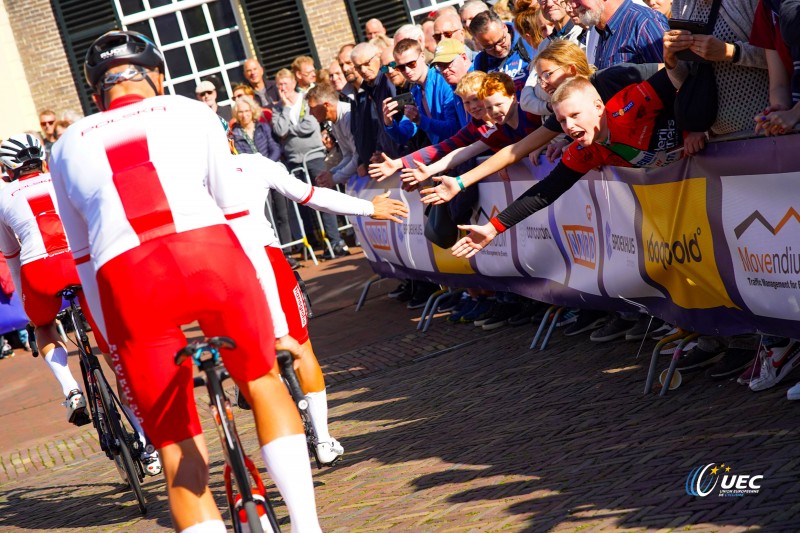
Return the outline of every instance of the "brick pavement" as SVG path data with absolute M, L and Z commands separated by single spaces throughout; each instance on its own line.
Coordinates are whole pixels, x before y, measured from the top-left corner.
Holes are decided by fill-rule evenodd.
M 451 326 L 437 321 L 432 331 L 422 336 L 414 330 L 416 314 L 380 296 L 394 285 L 383 281 L 360 315 L 352 312 L 358 282 L 369 275 L 357 258 L 346 258 L 304 270 L 319 317 L 312 321 L 312 337 L 329 381 L 332 431 L 347 449 L 346 461 L 339 467 L 314 472 L 321 522 L 325 531 L 746 531 L 800 531 L 798 432 L 800 411 L 785 399 L 785 385 L 756 395 L 733 382 L 712 383 L 699 376 L 685 376 L 683 386 L 665 399 L 640 396 L 647 360 L 634 358 L 636 342 L 602 346 L 556 334 L 545 352 L 527 350 L 534 329 L 518 328 L 487 336 L 470 326 Z M 120 491 L 115 467 L 98 453 L 90 431 L 66 428 L 59 417 L 50 423 L 50 436 L 17 448 L 0 438 L 0 531 L 167 531 L 170 525 L 162 480 L 147 480 L 145 488 L 151 503 L 147 518 L 140 518 L 130 495 Z M 710 462 L 727 462 L 737 473 L 764 474 L 761 493 L 740 498 L 691 498 L 684 493 L 685 478 L 693 467 Z M 0 417 L 2 427 L 22 427 L 37 407 L 31 400 L 27 408 Z M 221 454 L 212 439 L 212 479 L 216 493 L 221 495 Z M 239 425 L 249 451 L 257 451 L 252 422 L 240 415 Z M 19 356 L 0 365 L 26 364 Z M 0 406 L 8 406 L 9 398 L 0 391 Z M 273 491 L 281 517 L 287 512 Z

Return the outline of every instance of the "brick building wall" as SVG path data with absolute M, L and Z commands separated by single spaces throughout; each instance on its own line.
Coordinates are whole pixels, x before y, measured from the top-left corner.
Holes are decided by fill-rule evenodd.
M 49 0 L 3 0 L 20 54 L 33 101 L 37 110 L 52 108 L 58 116 L 65 110 L 72 109 L 80 112 L 82 108 L 80 103 L 51 5 Z
M 339 49 L 343 44 L 355 42 L 355 38 L 350 23 L 349 15 L 344 0 L 303 0 L 303 5 L 321 64 L 321 68 L 326 68 L 336 58 Z

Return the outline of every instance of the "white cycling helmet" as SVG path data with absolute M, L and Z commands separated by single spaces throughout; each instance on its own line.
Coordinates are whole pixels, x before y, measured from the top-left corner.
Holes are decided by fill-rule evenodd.
M 41 169 L 45 155 L 44 150 L 38 138 L 32 134 L 15 134 L 0 144 L 0 161 L 6 168 L 10 179 L 18 179 L 21 175 L 33 170 Z

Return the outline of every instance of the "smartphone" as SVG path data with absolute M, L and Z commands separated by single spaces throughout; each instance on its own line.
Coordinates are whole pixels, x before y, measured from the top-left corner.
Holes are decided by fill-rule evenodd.
M 683 30 L 691 32 L 693 34 L 708 34 L 709 30 L 706 23 L 697 21 L 681 19 L 669 19 L 668 24 L 670 29 Z
M 410 93 L 402 93 L 404 94 L 399 94 L 395 96 L 393 100 L 398 103 L 398 107 L 402 110 L 403 106 L 409 105 L 410 106 L 415 106 L 416 103 L 412 94 Z
M 710 33 L 707 23 L 692 20 L 680 19 L 669 19 L 668 24 L 670 29 L 683 30 L 688 31 L 693 34 L 705 35 Z M 677 59 L 685 61 L 702 62 L 710 62 L 690 50 L 683 50 L 675 54 Z

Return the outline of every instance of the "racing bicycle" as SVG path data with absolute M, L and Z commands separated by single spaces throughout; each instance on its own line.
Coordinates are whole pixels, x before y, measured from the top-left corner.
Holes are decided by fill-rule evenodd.
M 188 357 L 204 373 L 205 377 L 194 377 L 195 387 L 205 385 L 208 392 L 210 409 L 219 434 L 226 463 L 224 474 L 227 501 L 235 533 L 262 533 L 267 525 L 262 523 L 262 514 L 266 519 L 273 532 L 280 531 L 274 511 L 270 503 L 261 478 L 254 464 L 244 452 L 235 425 L 232 406 L 222 386 L 222 382 L 231 376 L 221 363 L 220 348 L 232 349 L 236 346 L 233 339 L 219 336 L 192 342 L 176 354 L 174 359 L 175 365 L 181 365 Z M 233 485 L 234 481 L 238 492 L 234 494 Z M 251 480 L 255 483 L 255 488 L 251 484 Z
M 73 329 L 74 337 L 71 341 L 77 347 L 80 359 L 80 366 L 85 388 L 84 389 L 93 424 L 98 434 L 101 449 L 109 459 L 114 461 L 123 480 L 134 494 L 142 514 L 147 514 L 146 501 L 141 485 L 146 473 L 140 459 L 145 448 L 123 408 L 122 404 L 105 377 L 98 358 L 93 352 L 84 325 L 84 319 L 77 301 L 77 294 L 81 289 L 81 285 L 70 285 L 56 295 L 67 300 L 69 304 L 64 313 Z

